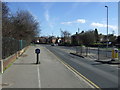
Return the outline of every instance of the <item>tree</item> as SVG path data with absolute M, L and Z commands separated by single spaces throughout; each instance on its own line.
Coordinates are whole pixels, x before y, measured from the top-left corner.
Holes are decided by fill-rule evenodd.
M 11 35 L 11 31 L 12 33 L 11 29 L 12 23 L 11 25 L 10 16 L 11 16 L 9 12 L 10 12 L 9 7 L 8 9 L 7 3 L 3 2 L 2 3 L 2 29 L 3 37 L 10 37 Z
M 98 30 L 96 28 L 94 32 L 95 38 L 95 39 L 96 44 L 99 40 Z
M 61 36 L 64 37 L 69 37 L 71 35 L 70 32 L 66 31 L 68 30 L 62 31 L 61 29 Z
M 62 31 L 61 29 L 61 36 L 63 39 L 63 43 L 70 43 L 70 34 L 71 36 L 70 32 L 66 31 L 68 30 Z
M 83 34 L 82 34 L 81 38 L 84 45 L 86 45 L 86 46 L 94 43 L 95 39 L 94 31 L 87 31 Z
M 42 31 L 38 28 L 40 28 L 39 23 L 34 17 L 33 15 L 32 17 L 32 14 L 25 10 L 21 10 L 17 11 L 15 15 L 10 14 L 10 11 L 7 5 L 8 4 L 3 2 L 2 5 L 2 27 L 3 37 L 10 37 L 20 40 L 25 40 L 29 42 L 31 42 L 31 41 L 34 37 L 38 36 L 40 31 Z
M 117 37 L 112 34 L 109 34 L 108 37 L 110 42 L 115 42 L 116 38 Z
M 84 33 L 84 31 L 81 31 L 81 33 Z
M 117 44 L 120 44 L 120 36 L 118 36 L 116 42 L 117 40 Z
M 39 28 L 39 23 L 29 12 L 24 10 L 19 10 L 21 11 L 17 11 L 16 15 L 12 17 L 12 22 L 14 26 L 13 35 L 13 37 L 19 40 L 24 39 L 22 40 L 26 40 L 30 42 L 31 42 L 31 41 L 34 37 L 38 35 L 38 31 L 40 31 Z
M 7 3 L 3 2 L 2 3 L 2 18 L 5 19 L 3 18 L 8 18 L 9 14 L 9 9 L 7 5 Z

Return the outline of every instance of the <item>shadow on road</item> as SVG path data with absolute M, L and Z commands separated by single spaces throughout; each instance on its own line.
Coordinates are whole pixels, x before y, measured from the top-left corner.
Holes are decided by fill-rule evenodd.
M 36 65 L 36 63 L 13 63 L 13 65 Z
M 104 61 L 96 60 L 96 62 L 99 62 L 103 64 L 110 64 L 119 65 L 120 63 L 119 61 Z
M 90 64 L 93 65 L 102 65 L 102 63 L 92 63 L 94 64 Z

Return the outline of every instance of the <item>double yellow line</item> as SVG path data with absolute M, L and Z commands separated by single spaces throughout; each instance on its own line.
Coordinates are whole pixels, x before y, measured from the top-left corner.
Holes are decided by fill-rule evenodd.
M 60 60 L 62 59 L 58 57 L 49 50 L 47 49 L 50 53 L 54 55 L 58 60 L 60 62 L 71 71 L 74 73 L 75 73 L 81 77 L 91 85 L 95 88 L 99 89 L 97 90 L 102 90 L 102 89 L 90 80 L 88 79 L 83 75 L 71 66 L 62 60 Z

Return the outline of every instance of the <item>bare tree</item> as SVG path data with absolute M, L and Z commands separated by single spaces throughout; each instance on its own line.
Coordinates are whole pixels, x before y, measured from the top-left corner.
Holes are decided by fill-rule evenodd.
M 10 12 L 9 14 L 10 11 L 7 5 L 7 3 L 3 2 L 2 3 L 2 29 L 3 37 L 10 37 L 11 35 L 11 29 L 10 26 L 11 28 L 10 17 Z
M 21 39 L 31 41 L 34 37 L 38 35 L 40 30 L 39 27 L 40 29 L 39 24 L 39 23 L 28 11 L 20 10 L 22 11 L 18 11 L 15 16 L 12 17 L 12 21 L 14 21 L 12 23 L 14 24 L 13 37 L 17 39 Z
M 63 39 L 63 43 L 70 43 L 70 34 L 71 36 L 70 32 L 66 31 L 68 30 L 62 31 L 61 29 L 61 35 Z
M 34 17 L 33 15 L 32 17 L 32 14 L 25 10 L 21 10 L 17 11 L 15 15 L 10 14 L 10 11 L 7 5 L 7 3 L 2 3 L 2 26 L 3 36 L 6 37 L 10 37 L 20 40 L 25 40 L 30 42 L 34 37 L 39 35 L 40 29 L 39 23 Z

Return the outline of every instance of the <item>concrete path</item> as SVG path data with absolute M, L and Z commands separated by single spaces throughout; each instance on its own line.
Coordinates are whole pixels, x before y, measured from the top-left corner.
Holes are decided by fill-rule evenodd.
M 62 64 L 56 56 L 43 46 L 38 45 L 36 46 L 30 46 L 28 50 L 20 57 L 14 62 L 12 66 L 7 69 L 2 76 L 2 80 L 3 88 L 93 88 L 90 84 L 85 81 L 84 79 L 77 75 L 72 72 Z M 35 64 L 36 62 L 36 57 L 35 52 L 34 54 L 36 48 L 40 48 L 41 49 L 40 60 L 41 63 L 37 65 Z

